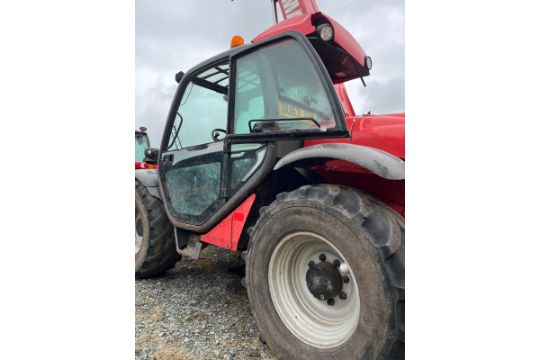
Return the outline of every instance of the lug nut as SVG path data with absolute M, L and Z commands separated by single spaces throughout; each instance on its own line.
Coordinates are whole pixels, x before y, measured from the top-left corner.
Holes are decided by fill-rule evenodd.
M 309 261 L 308 266 L 311 267 L 315 264 L 314 261 Z
M 340 299 L 345 300 L 347 298 L 347 294 L 344 292 L 340 292 L 339 297 Z
M 329 299 L 328 298 L 327 304 L 331 306 L 333 306 L 335 302 L 333 298 Z
M 348 275 L 344 275 L 342 278 L 344 283 L 348 283 L 350 280 L 349 276 Z
M 321 294 L 319 298 L 321 298 L 319 299 L 324 301 L 325 300 L 325 296 Z
M 339 271 L 344 274 L 349 272 L 349 269 L 346 263 L 342 263 L 339 267 Z
M 337 268 L 339 267 L 341 263 L 340 262 L 338 259 L 335 259 L 333 262 L 333 266 Z
M 324 261 L 326 260 L 326 255 L 323 253 L 319 255 L 319 260 Z

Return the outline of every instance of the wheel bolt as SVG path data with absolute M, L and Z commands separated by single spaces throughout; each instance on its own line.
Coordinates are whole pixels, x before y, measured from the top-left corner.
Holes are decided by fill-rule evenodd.
M 333 266 L 337 268 L 338 267 L 339 267 L 341 263 L 340 262 L 338 259 L 335 259 L 333 262 Z
M 324 261 L 326 260 L 326 255 L 323 253 L 319 255 L 319 260 Z
M 315 264 L 314 261 L 309 261 L 308 266 L 311 267 Z
M 347 294 L 344 292 L 340 292 L 339 297 L 340 299 L 345 300 L 347 298 Z
M 333 298 L 329 299 L 328 298 L 327 304 L 331 306 L 333 306 L 335 302 Z
M 344 283 L 348 283 L 350 280 L 349 276 L 348 275 L 344 275 L 342 278 Z
M 319 299 L 324 301 L 325 300 L 325 296 L 321 294 L 319 298 L 321 298 Z

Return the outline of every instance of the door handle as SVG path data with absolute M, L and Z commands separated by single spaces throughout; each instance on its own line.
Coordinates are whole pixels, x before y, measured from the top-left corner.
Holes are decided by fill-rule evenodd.
M 173 162 L 174 156 L 173 154 L 167 154 L 169 155 L 164 155 L 162 159 L 162 163 L 165 164 L 169 164 Z

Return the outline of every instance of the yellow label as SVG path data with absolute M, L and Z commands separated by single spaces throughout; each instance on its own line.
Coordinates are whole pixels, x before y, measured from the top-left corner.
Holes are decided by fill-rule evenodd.
M 312 112 L 306 110 L 298 106 L 279 100 L 278 105 L 279 117 L 294 118 L 311 118 L 316 119 L 316 114 Z

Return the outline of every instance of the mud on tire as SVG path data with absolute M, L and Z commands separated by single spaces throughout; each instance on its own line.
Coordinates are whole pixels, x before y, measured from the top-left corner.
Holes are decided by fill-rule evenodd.
M 161 273 L 175 266 L 176 262 L 180 260 L 181 256 L 176 251 L 173 229 L 173 227 L 166 215 L 162 201 L 149 193 L 145 186 L 135 180 L 136 232 L 142 235 L 142 239 L 140 249 L 135 258 L 135 262 L 136 270 L 135 274 L 136 278 L 141 278 L 153 276 Z
M 252 310 L 262 336 L 279 359 L 404 359 L 405 336 L 404 323 L 405 290 L 404 277 L 404 257 L 405 247 L 403 218 L 383 203 L 367 194 L 347 187 L 331 185 L 306 185 L 292 192 L 279 194 L 274 202 L 267 207 L 261 208 L 260 216 L 253 230 L 246 258 L 246 286 Z M 276 269 L 281 260 L 272 257 L 274 252 L 282 256 L 285 243 L 291 234 L 311 233 L 316 238 L 326 239 L 350 268 L 352 280 L 358 291 L 348 296 L 356 295 L 359 303 L 356 320 L 342 339 L 336 338 L 335 347 L 331 341 L 325 346 L 319 346 L 312 341 L 309 334 L 316 330 L 303 330 L 301 322 L 296 320 L 302 316 L 294 313 L 284 322 L 279 315 L 285 311 L 277 298 L 279 294 L 274 285 L 280 279 L 269 273 L 269 267 Z M 290 287 L 293 294 L 307 290 L 306 280 L 297 275 L 298 281 L 294 287 L 292 277 L 283 282 L 278 289 Z M 291 265 L 283 264 L 282 273 L 289 273 L 298 268 Z M 302 257 L 300 253 L 291 257 L 289 263 Z M 304 298 L 311 302 L 319 301 L 310 293 L 313 299 Z M 304 340 L 296 334 L 308 334 Z M 318 305 L 324 311 L 325 302 Z M 313 265 L 305 265 L 306 272 Z M 301 304 L 298 309 L 308 306 Z M 336 297 L 336 306 L 340 300 Z M 293 304 L 287 308 L 296 308 Z M 305 290 L 297 290 L 303 286 Z

